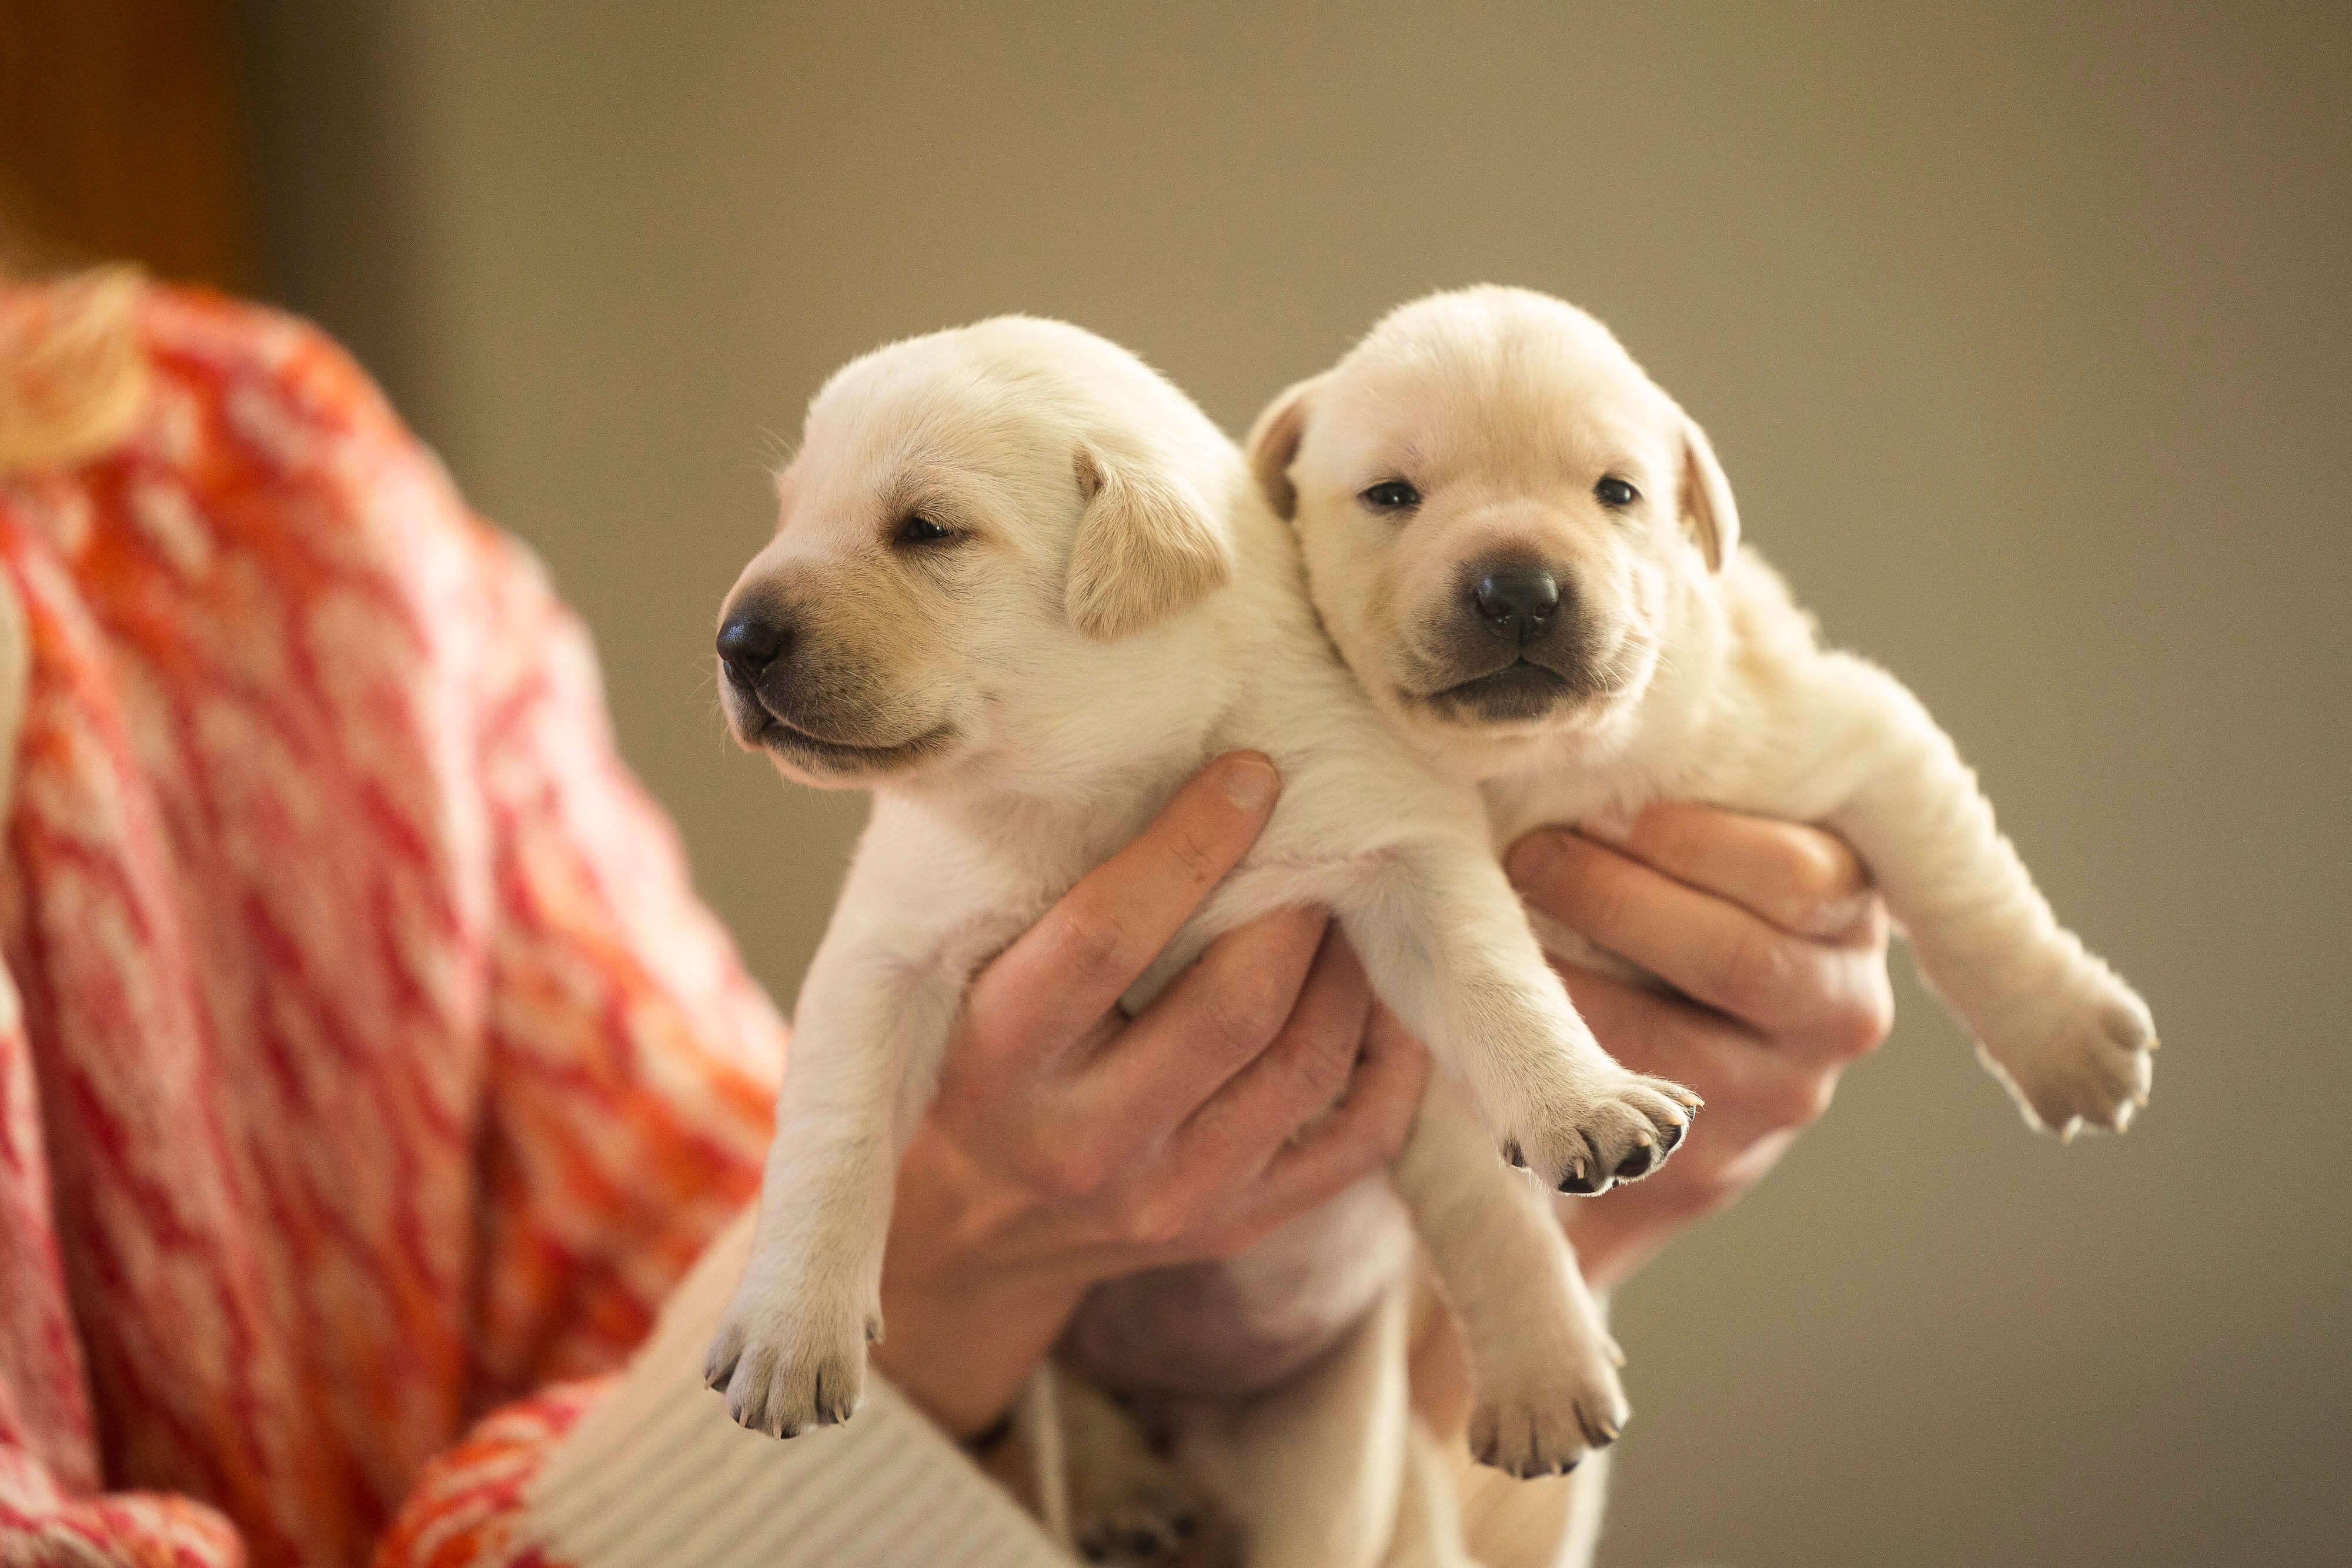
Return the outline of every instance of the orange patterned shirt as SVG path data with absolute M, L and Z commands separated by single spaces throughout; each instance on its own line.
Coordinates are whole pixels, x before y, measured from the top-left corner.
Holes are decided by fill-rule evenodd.
M 470 516 L 440 470 L 343 353 L 299 322 L 200 293 L 145 287 L 131 315 L 148 382 L 132 434 L 92 462 L 0 476 L 0 586 L 18 601 L 28 664 L 0 897 L 0 1563 L 353 1564 L 365 1561 L 431 1459 L 494 1404 L 617 1364 L 671 1283 L 756 1186 L 784 1030 L 689 888 L 673 831 L 614 757 L 588 642 L 524 551 Z M 567 1427 L 584 1395 L 574 1385 L 500 1416 L 435 1471 L 442 1489 L 386 1560 L 469 1561 L 537 1436 Z M 0 285 L 0 358 L 45 308 L 42 288 Z

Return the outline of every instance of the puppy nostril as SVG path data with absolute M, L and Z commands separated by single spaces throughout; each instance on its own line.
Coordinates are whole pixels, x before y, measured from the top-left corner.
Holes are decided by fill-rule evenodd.
M 1557 579 L 1539 568 L 1514 568 L 1495 570 L 1477 581 L 1473 591 L 1474 604 L 1488 632 L 1502 641 L 1525 644 L 1547 634 L 1560 600 Z
M 717 638 L 717 650 L 730 677 L 738 685 L 750 686 L 786 651 L 790 639 L 789 630 L 782 622 L 753 612 L 731 617 L 722 626 Z

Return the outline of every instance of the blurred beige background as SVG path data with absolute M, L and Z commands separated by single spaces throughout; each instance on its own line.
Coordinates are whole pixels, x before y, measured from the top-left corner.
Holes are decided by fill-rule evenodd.
M 1934 1006 L 1907 988 L 1898 1031 L 1764 1190 L 1693 1234 L 1625 1291 L 1618 1311 L 1640 1416 L 1622 1447 L 1608 1564 L 2340 1564 L 2347 1529 L 2347 502 L 2352 491 L 2352 13 L 2340 5 L 1888 6 L 793 5 L 246 0 L 238 25 L 269 288 L 344 335 L 440 449 L 479 507 L 536 545 L 599 636 L 624 747 L 687 832 L 701 884 L 770 986 L 788 998 L 825 916 L 858 805 L 788 789 L 727 744 L 713 708 L 708 641 L 718 599 L 770 525 L 763 472 L 825 371 L 877 341 L 1011 308 L 1069 316 L 1139 349 L 1237 432 L 1277 387 L 1328 362 L 1384 307 L 1433 287 L 1490 278 L 1551 289 L 1598 310 L 1716 434 L 1749 527 L 1840 640 L 1879 656 L 1916 687 L 1962 741 L 2057 905 L 2153 999 L 2167 1040 L 2154 1113 L 2128 1140 L 2064 1150 L 2031 1139 Z

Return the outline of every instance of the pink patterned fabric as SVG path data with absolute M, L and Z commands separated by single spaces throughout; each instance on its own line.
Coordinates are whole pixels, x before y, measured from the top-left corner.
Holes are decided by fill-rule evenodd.
M 483 1411 L 546 1382 L 612 1368 L 644 1333 L 663 1292 L 754 1187 L 782 1051 L 783 1028 L 688 886 L 671 830 L 614 757 L 588 643 L 522 550 L 470 517 L 438 468 L 340 350 L 299 323 L 205 295 L 150 287 L 134 315 L 151 375 L 145 409 L 130 441 L 84 466 L 0 476 L 0 569 L 24 608 L 31 664 L 0 903 L 0 942 L 22 1009 L 0 1008 L 0 1563 L 360 1563 L 426 1464 Z M 573 1388 L 503 1419 L 544 1437 L 585 1394 Z M 40 312 L 41 289 L 0 285 L 0 328 Z

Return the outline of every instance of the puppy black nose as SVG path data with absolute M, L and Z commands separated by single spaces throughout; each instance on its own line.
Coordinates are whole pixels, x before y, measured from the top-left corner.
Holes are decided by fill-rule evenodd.
M 717 651 L 731 683 L 748 690 L 787 651 L 791 640 L 789 628 L 781 619 L 759 611 L 748 611 L 730 617 L 723 623 L 717 637 Z
M 1550 573 L 1536 567 L 1509 567 L 1496 570 L 1476 581 L 1472 596 L 1482 624 L 1489 635 L 1505 643 L 1522 647 L 1549 635 L 1560 601 L 1558 582 Z

